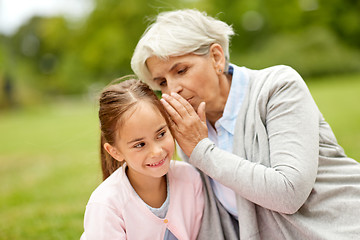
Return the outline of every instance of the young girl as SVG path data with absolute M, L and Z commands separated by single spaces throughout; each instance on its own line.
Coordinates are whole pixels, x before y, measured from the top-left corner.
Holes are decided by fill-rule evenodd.
M 101 93 L 99 114 L 101 133 L 101 161 L 104 181 L 100 184 L 92 194 L 86 207 L 84 222 L 84 232 L 80 239 L 107 239 L 196 239 L 199 230 L 204 207 L 203 188 L 199 173 L 189 164 L 177 161 L 171 161 L 175 147 L 168 116 L 159 99 L 147 85 L 135 79 L 130 79 L 117 84 L 110 85 Z

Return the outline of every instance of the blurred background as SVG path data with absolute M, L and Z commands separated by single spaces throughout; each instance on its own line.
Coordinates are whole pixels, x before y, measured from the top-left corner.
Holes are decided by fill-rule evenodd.
M 330 123 L 339 142 L 350 157 L 360 160 L 360 1 L 354 0 L 220 0 L 74 0 L 0 0 L 0 204 L 0 239 L 78 239 L 83 231 L 83 215 L 89 195 L 101 181 L 98 147 L 99 136 L 96 99 L 99 91 L 112 80 L 123 75 L 131 74 L 130 61 L 135 45 L 152 18 L 159 12 L 181 8 L 197 8 L 232 25 L 236 33 L 231 42 L 231 62 L 241 66 L 259 69 L 278 64 L 284 64 L 293 67 L 302 75 L 326 120 Z

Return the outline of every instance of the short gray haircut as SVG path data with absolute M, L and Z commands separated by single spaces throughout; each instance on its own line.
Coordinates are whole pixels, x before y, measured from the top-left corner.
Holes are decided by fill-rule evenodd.
M 131 61 L 131 68 L 139 79 L 149 84 L 154 89 L 159 89 L 151 80 L 151 76 L 146 65 L 146 60 L 154 55 L 164 60 L 171 56 L 180 56 L 191 53 L 199 55 L 206 55 L 209 51 L 210 46 L 214 43 L 219 43 L 222 47 L 225 55 L 226 61 L 225 71 L 227 71 L 229 57 L 229 45 L 230 39 L 234 32 L 231 26 L 224 22 L 209 16 L 204 12 L 190 9 L 161 12 L 154 21 L 145 31 L 138 43 L 134 51 Z

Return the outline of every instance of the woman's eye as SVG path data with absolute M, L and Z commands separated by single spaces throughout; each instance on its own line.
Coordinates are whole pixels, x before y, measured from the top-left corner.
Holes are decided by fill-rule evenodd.
M 188 68 L 186 67 L 181 69 L 178 71 L 178 74 L 182 75 L 183 74 L 187 72 Z
M 166 86 L 167 83 L 166 80 L 164 80 L 162 81 L 158 84 L 162 87 Z
M 145 146 L 145 143 L 139 143 L 135 145 L 134 144 L 134 148 L 141 148 Z

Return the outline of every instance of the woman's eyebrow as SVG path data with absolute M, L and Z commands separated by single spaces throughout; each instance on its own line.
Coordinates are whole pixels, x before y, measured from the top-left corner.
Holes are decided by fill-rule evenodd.
M 153 79 L 154 82 L 160 81 L 166 78 L 162 77 L 156 77 L 154 78 Z
M 179 63 L 175 63 L 170 69 L 169 72 L 173 71 L 176 67 L 182 63 L 183 62 L 177 62 Z M 164 77 L 157 77 L 153 78 L 153 81 L 159 81 L 165 79 Z
M 175 69 L 179 64 L 180 66 L 181 62 L 177 62 L 179 63 L 176 63 L 171 67 L 169 71 L 173 71 L 173 69 Z

